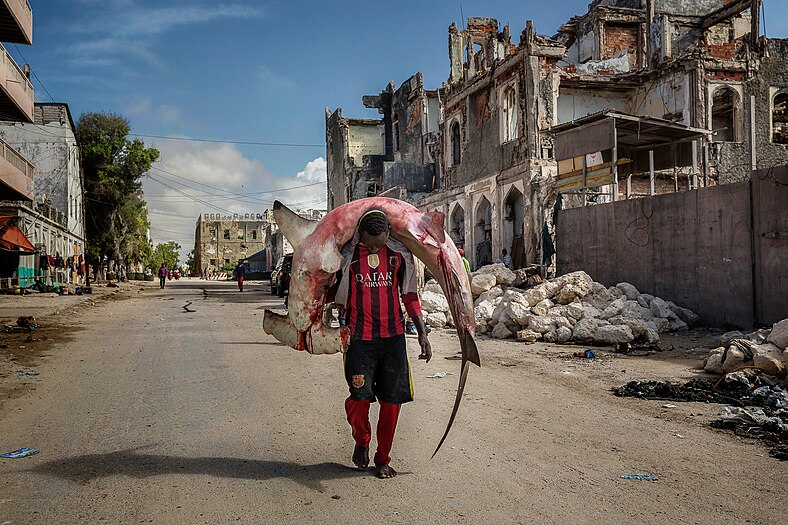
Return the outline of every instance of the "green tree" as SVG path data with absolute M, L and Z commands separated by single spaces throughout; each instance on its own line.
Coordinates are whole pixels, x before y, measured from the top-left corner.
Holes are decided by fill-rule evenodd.
M 199 275 L 199 271 L 197 270 L 196 265 L 194 250 L 192 249 L 187 256 L 186 265 L 189 269 L 190 275 Z
M 150 249 L 147 239 L 148 219 L 145 203 L 142 199 L 142 189 L 141 178 L 159 157 L 158 149 L 146 148 L 141 140 L 129 140 L 130 125 L 126 118 L 116 114 L 98 113 L 86 113 L 81 116 L 77 125 L 77 134 L 81 149 L 86 193 L 86 215 L 89 219 L 86 225 L 86 235 L 89 255 L 94 259 L 111 261 L 119 279 L 125 279 L 125 271 L 127 263 L 144 261 Z
M 149 260 L 149 267 L 155 271 L 163 264 L 169 269 L 175 269 L 178 264 L 181 245 L 173 240 L 168 242 L 158 244 L 153 250 Z

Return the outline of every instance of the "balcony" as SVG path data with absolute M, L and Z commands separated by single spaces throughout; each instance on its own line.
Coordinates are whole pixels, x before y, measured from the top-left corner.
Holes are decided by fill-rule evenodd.
M 33 27 L 32 14 L 32 10 L 28 0 L 0 0 L 0 41 L 32 45 L 32 33 Z
M 6 49 L 0 44 L 0 120 L 27 122 L 33 123 L 34 93 L 33 84 L 23 73 Z
M 34 166 L 26 159 L 4 141 L 0 138 L 0 200 L 33 200 L 32 192 L 34 173 Z

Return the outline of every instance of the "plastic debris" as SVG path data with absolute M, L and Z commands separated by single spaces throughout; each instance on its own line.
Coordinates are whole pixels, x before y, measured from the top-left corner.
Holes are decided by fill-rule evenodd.
M 662 405 L 662 408 L 673 409 L 671 408 L 676 408 L 676 405 L 668 403 L 669 404 L 666 404 Z
M 426 376 L 429 378 L 442 378 L 446 377 L 447 373 L 445 372 L 436 371 L 432 375 Z
M 31 456 L 40 452 L 40 450 L 29 448 L 24 448 L 16 450 L 11 452 L 0 454 L 0 457 L 13 459 L 22 458 L 26 457 Z
M 658 476 L 640 473 L 636 473 L 634 474 L 623 474 L 619 477 L 622 479 L 636 480 L 651 481 L 658 481 Z

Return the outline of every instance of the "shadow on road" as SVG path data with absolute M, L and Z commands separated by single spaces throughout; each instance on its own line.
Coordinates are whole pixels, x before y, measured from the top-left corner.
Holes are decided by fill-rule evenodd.
M 310 465 L 301 465 L 289 462 L 271 461 L 221 457 L 193 457 L 141 454 L 134 449 L 130 449 L 106 454 L 91 454 L 47 462 L 32 468 L 33 472 L 61 478 L 82 484 L 101 478 L 120 475 L 141 479 L 166 474 L 205 475 L 216 477 L 240 479 L 263 480 L 278 478 L 288 478 L 306 487 L 316 491 L 323 491 L 322 481 L 350 478 L 358 476 L 359 472 L 345 465 L 328 462 Z

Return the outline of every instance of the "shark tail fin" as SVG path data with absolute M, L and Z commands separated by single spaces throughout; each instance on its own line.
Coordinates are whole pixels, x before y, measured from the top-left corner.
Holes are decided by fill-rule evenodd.
M 273 206 L 274 217 L 278 226 L 281 230 L 294 249 L 309 235 L 315 230 L 318 222 L 303 218 L 291 210 L 277 199 Z
M 460 378 L 453 408 L 450 418 L 445 431 L 440 441 L 431 457 L 434 458 L 440 449 L 447 437 L 455 419 L 462 397 L 470 365 L 469 361 L 465 359 L 465 355 L 463 355 Z

